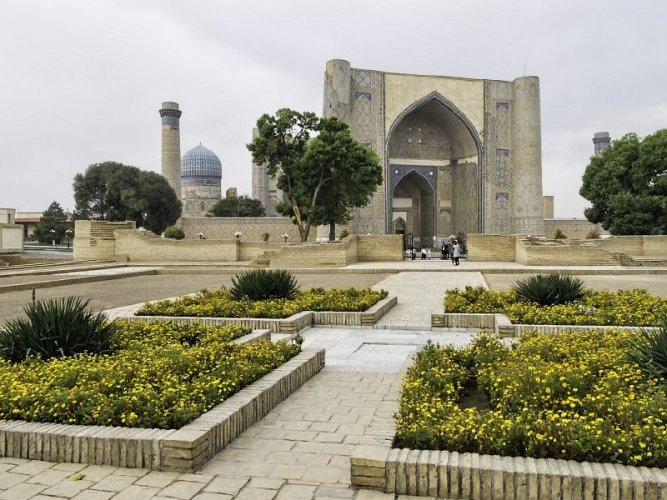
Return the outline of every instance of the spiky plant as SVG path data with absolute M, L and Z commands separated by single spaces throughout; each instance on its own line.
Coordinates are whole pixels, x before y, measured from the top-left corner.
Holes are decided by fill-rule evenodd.
M 237 300 L 245 298 L 252 300 L 262 300 L 283 298 L 286 299 L 292 299 L 299 293 L 299 288 L 298 283 L 294 275 L 287 271 L 283 270 L 270 270 L 261 269 L 249 271 L 232 277 L 232 287 L 230 290 L 232 297 Z
M 625 359 L 638 365 L 644 373 L 650 377 L 659 377 L 667 380 L 667 316 L 662 318 L 661 325 L 657 330 L 649 330 L 643 329 L 631 340 L 628 352 L 626 354 Z
M 543 306 L 559 304 L 563 304 L 577 300 L 584 296 L 584 288 L 583 283 L 579 278 L 571 276 L 551 274 L 552 275 L 536 275 L 516 282 L 514 287 L 518 300 L 526 302 L 535 302 Z
M 116 326 L 102 313 L 88 310 L 89 301 L 76 297 L 67 297 L 34 302 L 24 307 L 25 317 L 10 320 L 0 332 L 0 355 L 12 362 L 20 362 L 32 356 L 45 360 L 54 357 L 65 357 L 80 353 L 101 353 L 110 352 L 112 339 Z

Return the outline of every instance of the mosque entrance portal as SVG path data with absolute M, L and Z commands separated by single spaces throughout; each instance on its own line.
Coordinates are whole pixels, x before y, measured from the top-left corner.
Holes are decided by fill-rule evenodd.
M 387 143 L 388 213 L 388 226 L 394 230 L 398 219 L 405 222 L 405 233 L 414 235 L 414 245 L 431 246 L 452 234 L 478 232 L 482 231 L 482 193 L 481 172 L 482 150 L 481 141 L 474 128 L 464 115 L 438 93 L 433 93 L 409 107 L 396 119 L 390 130 Z

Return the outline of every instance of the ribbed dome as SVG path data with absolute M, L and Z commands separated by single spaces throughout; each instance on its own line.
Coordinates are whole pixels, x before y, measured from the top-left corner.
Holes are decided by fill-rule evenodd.
M 200 144 L 186 152 L 182 158 L 181 177 L 215 177 L 222 178 L 222 173 L 221 162 L 215 153 Z

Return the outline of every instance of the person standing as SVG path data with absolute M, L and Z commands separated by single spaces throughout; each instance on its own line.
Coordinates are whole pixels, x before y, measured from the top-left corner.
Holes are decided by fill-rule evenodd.
M 446 243 L 443 241 L 442 240 L 441 247 L 441 259 L 444 260 L 448 257 L 446 257 L 446 252 L 447 248 Z
M 455 240 L 454 240 L 451 251 L 452 255 L 452 261 L 455 266 L 459 266 L 459 259 L 461 255 L 461 248 L 457 241 Z

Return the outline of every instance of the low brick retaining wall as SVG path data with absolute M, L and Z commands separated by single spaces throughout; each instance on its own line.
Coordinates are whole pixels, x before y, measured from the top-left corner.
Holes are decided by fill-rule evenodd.
M 84 463 L 122 467 L 140 467 L 155 470 L 187 472 L 197 470 L 245 430 L 260 419 L 309 379 L 321 370 L 325 361 L 325 350 L 304 349 L 301 353 L 255 382 L 232 396 L 189 424 L 177 430 L 70 425 L 16 421 L 0 421 L 0 457 L 10 457 L 46 461 Z
M 576 325 L 536 325 L 514 324 L 504 314 L 491 314 L 440 313 L 431 315 L 431 326 L 447 328 L 476 328 L 492 330 L 501 337 L 518 337 L 525 333 L 535 331 L 547 334 L 557 334 L 581 331 L 603 331 L 618 330 L 636 332 L 644 330 L 658 330 L 654 327 L 616 326 Z
M 385 314 L 398 303 L 395 296 L 382 299 L 365 311 L 361 312 L 311 311 L 304 311 L 283 319 L 253 318 L 225 318 L 203 317 L 191 317 L 147 316 L 121 315 L 117 318 L 132 322 L 142 322 L 147 323 L 165 321 L 182 324 L 202 323 L 208 325 L 224 325 L 233 324 L 258 330 L 268 330 L 272 333 L 282 333 L 295 334 L 311 326 L 324 325 L 347 326 L 372 326 Z
M 655 469 L 640 467 L 549 459 L 539 459 L 516 457 L 506 457 L 444 451 L 399 449 L 377 446 L 357 446 L 351 458 L 351 479 L 352 485 L 379 489 L 388 493 L 458 499 L 496 499 L 519 500 L 530 499 L 549 500 L 593 498 L 630 500 L 634 499 L 655 500 L 667 498 L 667 469 Z

